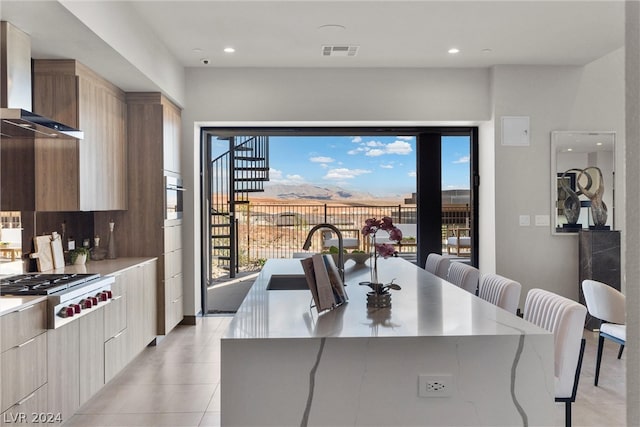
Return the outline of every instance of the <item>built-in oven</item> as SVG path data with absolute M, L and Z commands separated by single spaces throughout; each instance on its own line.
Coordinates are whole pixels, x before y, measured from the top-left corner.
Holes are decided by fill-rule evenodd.
M 183 215 L 183 197 L 184 189 L 182 183 L 182 179 L 178 177 L 169 175 L 165 175 L 165 204 L 164 208 L 165 212 L 165 220 L 181 219 Z

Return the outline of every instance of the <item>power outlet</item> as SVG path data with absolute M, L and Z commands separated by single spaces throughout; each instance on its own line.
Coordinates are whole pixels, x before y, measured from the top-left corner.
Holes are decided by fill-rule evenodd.
M 443 375 L 419 375 L 418 380 L 418 397 L 451 397 L 453 390 L 453 376 L 450 374 L 445 374 Z

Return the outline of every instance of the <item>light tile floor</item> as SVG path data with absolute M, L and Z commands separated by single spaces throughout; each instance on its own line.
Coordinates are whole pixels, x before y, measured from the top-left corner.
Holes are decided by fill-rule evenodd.
M 149 427 L 220 426 L 220 339 L 232 317 L 198 317 L 196 326 L 179 326 L 155 347 L 149 347 L 73 416 L 64 426 L 116 426 L 120 427 L 139 426 Z M 599 387 L 593 386 L 597 334 L 585 331 L 587 342 L 577 399 L 573 406 L 573 427 L 590 426 L 607 427 L 624 426 L 626 414 L 625 393 L 625 354 L 620 361 L 616 359 L 618 346 L 606 341 Z M 564 404 L 556 404 L 556 426 L 564 426 Z

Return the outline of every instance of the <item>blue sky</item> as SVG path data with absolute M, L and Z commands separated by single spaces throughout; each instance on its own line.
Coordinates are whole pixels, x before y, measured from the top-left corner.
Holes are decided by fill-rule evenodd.
M 406 196 L 415 191 L 416 159 L 416 142 L 413 136 L 309 136 L 281 137 L 271 136 L 269 140 L 270 160 L 270 182 L 276 184 L 311 184 L 323 186 L 334 185 L 348 190 L 368 192 L 375 196 Z M 442 155 L 443 161 L 443 189 L 469 189 L 469 137 L 444 137 Z

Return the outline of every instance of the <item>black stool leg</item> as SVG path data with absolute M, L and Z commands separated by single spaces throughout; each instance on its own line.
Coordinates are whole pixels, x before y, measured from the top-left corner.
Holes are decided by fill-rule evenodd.
M 571 427 L 572 423 L 571 416 L 571 402 L 569 401 L 567 401 L 565 405 L 565 427 Z
M 598 382 L 600 369 L 603 350 L 604 341 L 604 337 L 601 335 L 599 336 L 597 354 L 596 368 L 594 384 L 596 386 L 598 386 Z
M 624 345 L 620 345 L 620 350 L 619 348 L 618 357 L 616 358 L 621 359 L 622 354 L 624 349 Z

